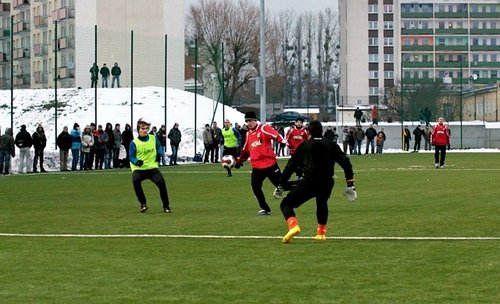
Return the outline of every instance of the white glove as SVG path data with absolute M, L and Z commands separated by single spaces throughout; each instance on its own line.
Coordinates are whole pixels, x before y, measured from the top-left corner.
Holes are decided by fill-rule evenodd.
M 284 191 L 282 186 L 281 185 L 277 185 L 279 186 L 273 191 L 273 197 L 276 199 L 280 199 L 282 197 L 283 191 Z
M 348 201 L 353 202 L 355 201 L 357 197 L 357 193 L 354 186 L 349 186 L 351 187 L 346 187 L 346 188 L 343 194 L 345 196 L 347 196 Z

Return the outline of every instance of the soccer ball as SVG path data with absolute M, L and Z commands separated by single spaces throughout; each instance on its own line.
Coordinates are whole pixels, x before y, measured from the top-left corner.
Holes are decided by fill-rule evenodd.
M 234 166 L 236 162 L 235 158 L 231 155 L 224 155 L 221 160 L 221 165 L 225 168 L 232 168 Z

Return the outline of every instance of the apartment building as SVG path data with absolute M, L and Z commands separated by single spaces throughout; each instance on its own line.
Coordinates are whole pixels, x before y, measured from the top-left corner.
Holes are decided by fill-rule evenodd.
M 472 86 L 496 86 L 500 72 L 500 0 L 361 0 L 357 1 L 339 0 L 339 16 L 341 32 L 341 52 L 340 56 L 341 80 L 339 90 L 341 103 L 345 105 L 367 105 L 376 104 L 383 100 L 388 88 L 401 85 L 401 79 L 413 83 L 424 83 L 433 81 L 438 78 L 451 85 L 458 85 L 461 79 L 463 85 Z
M 118 0 L 99 1 L 95 0 L 0 0 L 0 89 L 10 89 L 12 76 L 14 89 L 33 88 L 54 88 L 56 76 L 58 87 L 90 87 L 90 68 L 95 61 L 97 53 L 97 64 L 100 68 L 105 62 L 110 69 L 117 62 L 122 71 L 121 86 L 142 86 L 163 86 L 165 69 L 165 45 L 168 49 L 167 66 L 168 87 L 183 89 L 184 81 L 184 0 L 150 0 L 146 1 Z M 111 87 L 111 76 L 107 86 Z

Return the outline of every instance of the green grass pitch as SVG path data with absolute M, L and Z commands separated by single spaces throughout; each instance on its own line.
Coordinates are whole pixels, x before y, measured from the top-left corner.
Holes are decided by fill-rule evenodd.
M 445 170 L 434 170 L 432 153 L 352 156 L 359 200 L 350 204 L 341 194 L 345 184 L 342 170 L 337 166 L 334 193 L 329 202 L 330 212 L 327 241 L 314 241 L 316 223 L 314 202 L 308 202 L 296 211 L 303 233 L 290 244 L 281 244 L 281 238 L 288 229 L 279 209 L 279 201 L 272 198 L 272 185 L 266 180 L 264 190 L 274 213 L 268 217 L 257 217 L 258 206 L 250 188 L 250 171 L 248 163 L 229 178 L 220 165 L 190 165 L 162 168 L 171 200 L 172 214 L 163 214 L 157 189 L 148 180 L 144 184 L 150 210 L 141 215 L 132 188 L 130 170 L 116 170 L 0 176 L 0 303 L 312 303 L 500 303 L 500 199 L 499 195 L 500 157 L 498 153 L 449 153 Z M 284 167 L 285 161 L 280 159 L 280 168 Z

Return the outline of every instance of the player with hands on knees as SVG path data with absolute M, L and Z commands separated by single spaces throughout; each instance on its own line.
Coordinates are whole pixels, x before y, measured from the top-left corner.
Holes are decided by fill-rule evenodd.
M 158 187 L 163 206 L 163 211 L 166 213 L 171 213 L 168 194 L 165 180 L 158 168 L 159 163 L 162 153 L 162 149 L 161 144 L 158 139 L 154 134 L 149 134 L 150 123 L 145 121 L 141 118 L 137 122 L 138 137 L 132 140 L 130 144 L 129 155 L 130 167 L 132 171 L 132 181 L 135 193 L 140 205 L 140 212 L 144 213 L 148 210 L 147 201 L 142 186 L 142 181 L 148 179 L 149 179 Z
M 302 143 L 288 161 L 284 169 L 280 179 L 280 183 L 274 191 L 274 196 L 279 198 L 285 189 L 290 188 L 290 192 L 285 196 L 280 205 L 281 210 L 288 225 L 288 231 L 281 241 L 288 244 L 301 230 L 294 210 L 312 198 L 316 198 L 316 213 L 317 221 L 316 240 L 326 240 L 326 236 L 328 216 L 328 200 L 332 192 L 334 185 L 334 178 L 333 180 L 335 162 L 342 167 L 346 179 L 347 187 L 344 192 L 350 202 L 354 201 L 358 197 L 354 185 L 354 175 L 351 163 L 347 156 L 336 143 L 322 137 L 323 131 L 321 123 L 316 120 L 309 122 L 308 128 L 309 134 L 309 139 Z M 290 187 L 289 179 L 297 167 L 303 168 L 303 178 L 297 181 L 293 187 Z

